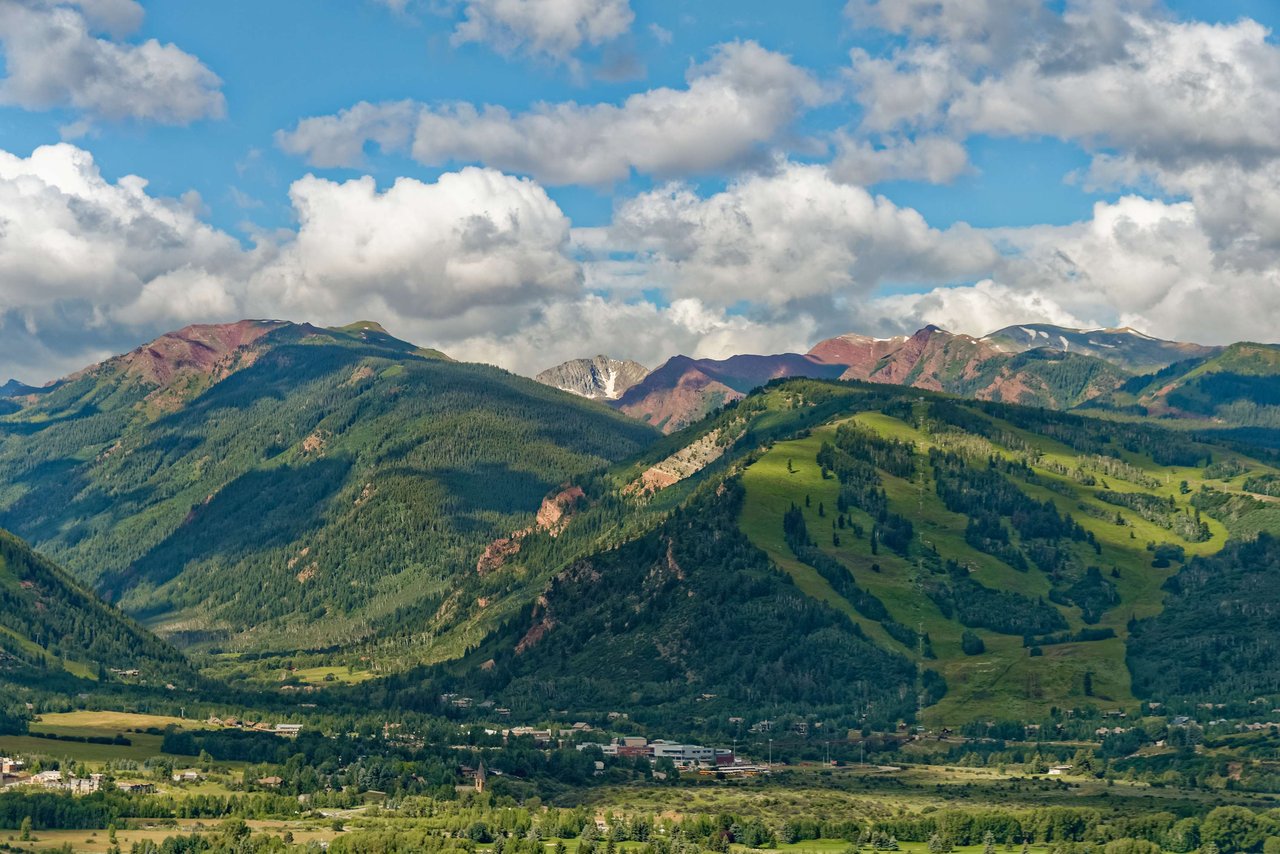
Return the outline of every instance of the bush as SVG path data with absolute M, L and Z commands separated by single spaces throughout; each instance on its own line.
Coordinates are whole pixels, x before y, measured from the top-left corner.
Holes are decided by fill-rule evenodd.
M 961 639 L 961 647 L 964 654 L 972 656 L 981 654 L 985 652 L 985 644 L 980 636 L 971 630 L 967 630 L 963 632 Z

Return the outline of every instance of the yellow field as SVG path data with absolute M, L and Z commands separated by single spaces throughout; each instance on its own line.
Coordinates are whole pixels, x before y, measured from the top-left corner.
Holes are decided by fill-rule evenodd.
M 374 678 L 374 674 L 369 671 L 359 671 L 349 672 L 345 666 L 319 666 L 308 668 L 302 668 L 292 671 L 292 676 L 306 683 L 318 685 L 331 684 L 357 684 Z M 330 675 L 333 679 L 326 679 Z
M 55 850 L 69 843 L 75 851 L 96 854 L 105 854 L 109 847 L 107 830 L 59 830 L 55 831 L 39 831 L 34 833 L 35 841 L 24 843 L 36 851 Z M 141 829 L 122 829 L 117 831 L 117 844 L 127 852 L 134 843 L 148 840 L 160 844 L 166 837 L 216 830 L 217 822 L 210 820 L 203 822 L 184 821 L 169 827 L 152 827 Z M 312 841 L 327 842 L 338 834 L 313 822 L 247 821 L 255 833 L 272 833 L 278 836 L 290 831 L 298 844 Z M 9 841 L 8 834 L 1 839 Z
M 191 730 L 213 728 L 203 721 L 167 716 L 107 711 L 77 711 L 66 713 L 53 713 L 42 715 L 32 728 L 39 731 L 56 732 L 62 734 L 81 734 L 90 735 L 123 733 L 128 729 L 162 728 L 172 725 Z

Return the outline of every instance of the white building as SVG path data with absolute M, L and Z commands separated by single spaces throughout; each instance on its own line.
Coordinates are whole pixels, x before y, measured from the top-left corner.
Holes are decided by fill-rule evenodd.
M 677 765 L 683 765 L 716 764 L 717 749 L 696 745 L 682 744 L 659 740 L 652 743 L 652 755 L 655 760 L 670 759 Z

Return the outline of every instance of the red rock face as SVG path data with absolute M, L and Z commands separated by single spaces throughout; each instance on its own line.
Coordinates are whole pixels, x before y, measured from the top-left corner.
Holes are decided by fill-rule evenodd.
M 974 376 L 978 365 L 991 358 L 999 357 L 1000 353 L 992 347 L 969 336 L 952 334 L 933 326 L 927 326 L 910 337 L 885 340 L 863 339 L 878 346 L 865 345 L 862 354 L 846 349 L 845 356 L 859 356 L 848 363 L 849 367 L 840 378 L 865 380 L 890 384 L 905 385 L 938 391 L 944 390 L 942 379 L 946 377 Z M 830 344 L 824 341 L 819 347 Z
M 169 385 L 180 375 L 193 373 L 211 375 L 222 359 L 230 353 L 253 343 L 263 336 L 285 324 L 281 322 L 246 320 L 230 324 L 189 326 L 175 332 L 165 334 L 154 341 L 118 358 L 127 375 L 135 376 L 150 384 L 162 387 Z
M 726 403 L 741 398 L 754 389 L 774 379 L 792 377 L 837 378 L 844 367 L 827 363 L 810 355 L 779 354 L 775 355 L 738 355 L 725 360 L 695 359 L 682 356 L 674 357 L 624 394 L 616 406 L 625 413 L 659 427 L 669 433 L 684 427 Z
M 643 392 L 633 394 L 634 388 L 624 395 L 617 408 L 628 415 L 659 427 L 666 432 L 671 432 L 697 420 L 712 408 L 746 396 L 711 377 L 695 366 L 690 366 L 686 371 L 676 376 L 671 386 L 648 386 Z
M 536 525 L 541 529 L 549 532 L 554 536 L 561 531 L 579 502 L 584 499 L 585 494 L 581 487 L 572 486 L 544 500 L 536 516 Z
M 769 380 L 784 377 L 836 378 L 908 386 L 937 391 L 953 390 L 960 381 L 993 376 L 991 359 L 1008 361 L 1011 357 L 986 340 L 951 333 L 934 326 L 927 326 L 911 336 L 879 339 L 854 334 L 839 336 L 819 343 L 805 355 L 737 356 L 724 360 L 696 360 L 685 357 L 675 357 L 627 392 L 616 405 L 624 413 L 646 421 L 670 433 L 692 423 L 727 402 L 740 398 Z M 1017 402 L 1025 395 L 1034 394 L 1043 399 L 1050 392 L 1041 379 L 1005 366 L 980 388 L 968 387 L 966 392 L 980 398 Z
M 869 377 L 881 359 L 903 346 L 908 339 L 904 336 L 885 339 L 877 339 L 854 334 L 834 338 L 821 342 L 809 351 L 808 355 L 825 363 L 846 366 L 862 378 Z
M 487 547 L 479 559 L 476 568 L 478 575 L 485 575 L 502 568 L 508 560 L 520 552 L 523 540 L 536 530 L 542 530 L 554 537 L 561 533 L 585 498 L 585 493 L 580 486 L 572 486 L 544 499 L 535 517 L 535 525 L 513 532 L 510 536 L 497 539 Z

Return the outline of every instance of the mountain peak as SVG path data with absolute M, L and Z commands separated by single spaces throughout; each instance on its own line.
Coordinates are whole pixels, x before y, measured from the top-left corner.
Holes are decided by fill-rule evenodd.
M 274 320 L 242 320 L 223 324 L 194 324 L 164 335 L 106 363 L 116 362 L 126 374 L 138 377 L 147 383 L 161 387 L 170 385 L 178 376 L 192 374 L 210 374 L 221 360 L 229 354 L 252 344 L 270 332 L 295 324 Z
M 615 400 L 650 374 L 648 368 L 634 361 L 618 359 L 599 353 L 596 357 L 571 360 L 537 374 L 535 378 L 538 382 L 590 399 L 603 400 Z
M 375 321 L 364 320 L 360 320 L 342 327 L 338 327 L 339 331 L 350 332 L 375 332 L 383 334 L 389 334 L 385 328 L 379 323 Z
M 1130 327 L 1091 329 L 1078 329 L 1041 323 L 1032 323 L 1006 327 L 983 337 L 982 341 L 1005 353 L 1019 353 L 1034 349 L 1051 348 L 1075 354 L 1095 357 L 1132 372 L 1143 373 L 1162 369 L 1175 362 L 1214 354 L 1219 349 L 1196 344 L 1162 340 Z

